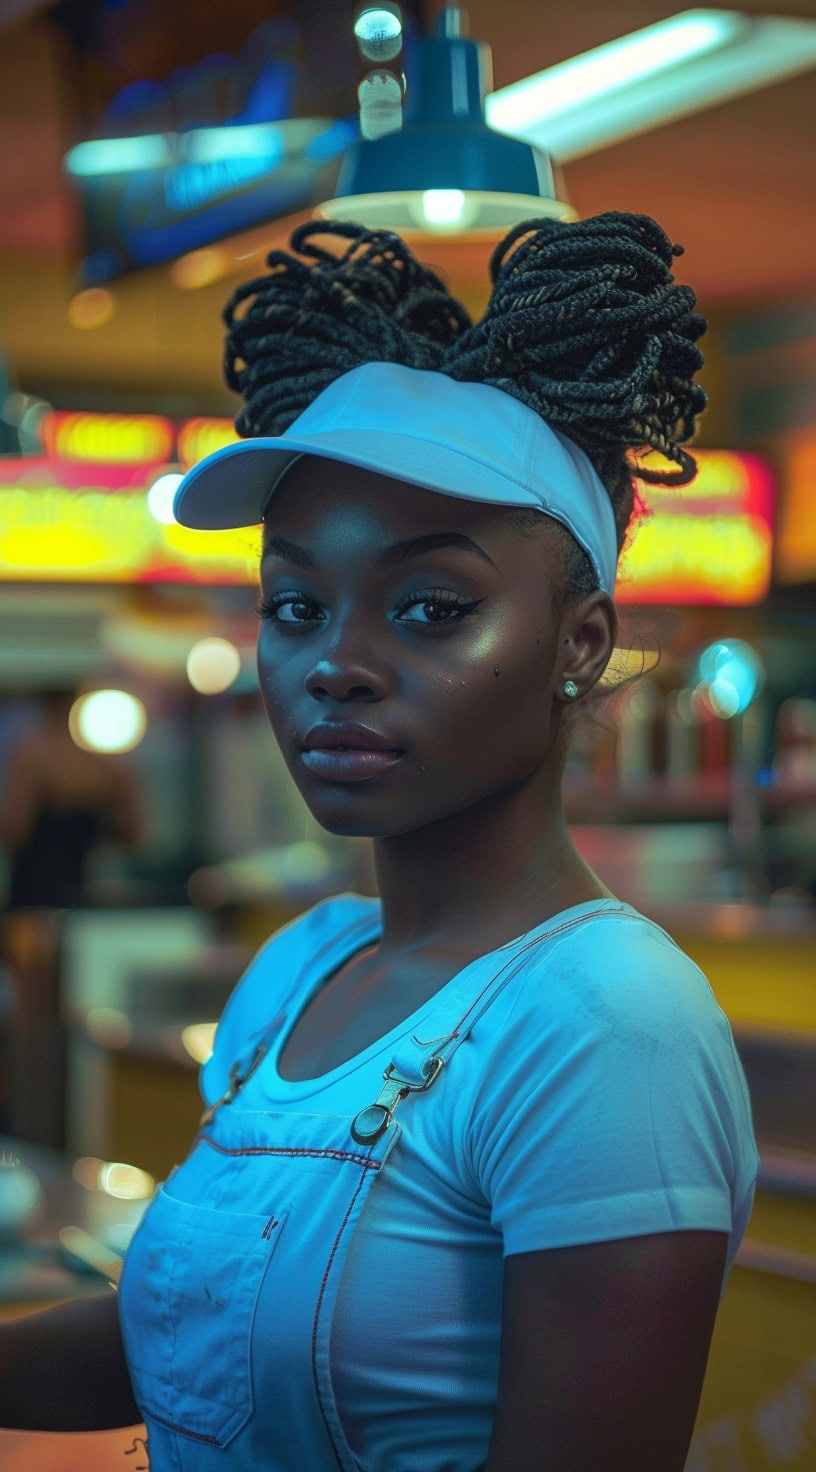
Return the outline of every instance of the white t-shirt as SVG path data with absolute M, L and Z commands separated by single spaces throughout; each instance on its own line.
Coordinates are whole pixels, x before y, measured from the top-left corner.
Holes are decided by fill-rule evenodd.
M 432 1090 L 400 1105 L 401 1137 L 369 1196 L 349 1246 L 331 1328 L 332 1378 L 338 1410 L 351 1447 L 365 1468 L 430 1472 L 468 1472 L 486 1459 L 497 1397 L 503 1257 L 508 1254 L 684 1229 L 709 1229 L 730 1234 L 723 1288 L 750 1214 L 759 1163 L 746 1081 L 727 1021 L 703 973 L 661 928 L 618 900 L 593 900 L 556 918 L 588 916 L 528 963 L 479 1018 Z M 201 1084 L 207 1102 L 221 1092 L 228 1065 L 247 1053 L 247 1041 L 279 1013 L 300 971 L 303 983 L 286 1007 L 286 1019 L 267 1058 L 244 1087 L 243 1108 L 354 1115 L 377 1096 L 396 1039 L 420 1027 L 439 999 L 434 998 L 363 1052 L 315 1081 L 284 1082 L 275 1067 L 288 1032 L 326 976 L 381 933 L 380 900 L 345 893 L 322 902 L 275 933 L 256 956 L 227 1004 Z M 486 981 L 508 955 L 555 922 L 551 919 L 469 964 Z M 333 952 L 325 944 L 356 921 L 352 939 Z

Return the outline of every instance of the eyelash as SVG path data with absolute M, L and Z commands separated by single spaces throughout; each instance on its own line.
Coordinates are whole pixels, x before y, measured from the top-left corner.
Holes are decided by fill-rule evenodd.
M 417 623 L 419 627 L 444 627 L 451 623 L 458 623 L 476 609 L 483 600 L 469 600 L 460 595 L 436 589 L 422 591 L 403 598 L 396 609 L 398 614 L 417 604 L 440 607 L 458 612 L 459 618 L 440 621 L 431 621 L 427 624 Z M 301 603 L 308 606 L 317 606 L 316 601 L 301 594 L 280 592 L 256 604 L 256 612 L 260 619 L 269 620 L 281 626 L 292 627 L 314 621 L 309 619 L 295 620 L 287 625 L 275 617 L 277 609 L 286 603 Z

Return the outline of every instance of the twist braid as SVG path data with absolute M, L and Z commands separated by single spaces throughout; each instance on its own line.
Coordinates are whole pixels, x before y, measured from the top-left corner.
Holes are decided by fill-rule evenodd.
M 694 434 L 695 418 L 706 405 L 705 391 L 691 380 L 704 361 L 695 344 L 707 325 L 693 310 L 696 299 L 691 287 L 676 285 L 668 266 L 682 252 L 650 217 L 611 212 L 571 224 L 544 218 L 521 223 L 498 245 L 489 265 L 494 288 L 485 316 L 459 339 L 448 356 L 446 369 L 453 377 L 491 383 L 525 402 L 592 454 L 607 447 L 656 449 L 679 467 L 675 473 L 638 467 L 640 478 L 654 483 L 685 484 L 694 476 L 696 464 L 680 445 Z
M 418 261 L 398 235 L 340 222 L 308 222 L 293 233 L 290 244 L 306 261 L 278 249 L 266 257 L 272 273 L 241 285 L 232 294 L 223 312 L 228 331 L 225 354 L 225 377 L 229 386 L 244 396 L 245 404 L 235 421 L 242 436 L 279 435 L 335 378 L 367 361 L 392 361 L 419 368 L 442 370 L 448 346 L 472 323 L 463 306 L 449 296 L 441 279 Z M 314 243 L 316 235 L 347 237 L 351 243 L 339 257 Z M 241 317 L 237 311 L 249 301 L 249 307 Z
M 335 379 L 366 362 L 389 361 L 493 385 L 520 399 L 585 450 L 610 494 L 621 549 L 635 504 L 634 476 L 654 484 L 683 485 L 693 478 L 697 465 L 681 445 L 693 436 L 707 396 L 693 380 L 704 359 L 696 343 L 707 327 L 691 287 L 675 283 L 670 267 L 682 251 L 649 216 L 611 212 L 569 223 L 536 217 L 516 226 L 495 249 L 490 264 L 492 291 L 487 310 L 476 325 L 434 272 L 420 263 L 397 234 L 342 222 L 309 222 L 292 233 L 291 251 L 275 250 L 266 259 L 271 272 L 237 288 L 224 308 L 226 383 L 245 398 L 234 424 L 241 436 L 278 435 Z M 588 558 L 565 532 L 569 583 L 572 592 L 589 592 L 597 584 Z M 630 452 L 658 450 L 675 468 L 651 468 L 629 458 Z M 540 512 L 519 508 L 508 513 L 521 530 L 541 528 Z M 345 239 L 349 244 L 339 255 L 315 243 L 318 236 Z

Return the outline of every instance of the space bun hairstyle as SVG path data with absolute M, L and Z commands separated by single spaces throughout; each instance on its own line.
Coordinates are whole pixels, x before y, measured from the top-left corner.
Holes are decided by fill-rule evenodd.
M 693 378 L 704 362 L 696 343 L 708 325 L 694 310 L 696 296 L 689 286 L 676 284 L 670 268 L 682 251 L 649 216 L 609 211 L 574 223 L 535 218 L 517 225 L 498 245 L 490 261 L 492 292 L 484 315 L 476 324 L 433 271 L 420 263 L 399 235 L 343 222 L 307 222 L 291 234 L 291 251 L 273 250 L 267 258 L 270 273 L 238 286 L 223 311 L 226 325 L 225 378 L 245 401 L 234 422 L 240 436 L 279 435 L 337 377 L 369 361 L 387 361 L 444 372 L 454 379 L 492 384 L 522 401 L 584 449 L 608 490 L 615 514 L 619 549 L 623 546 L 635 503 L 634 475 L 647 484 L 684 485 L 696 474 L 696 462 L 681 446 L 692 438 L 707 396 Z M 570 591 L 587 592 L 598 585 L 588 559 L 571 537 Z M 542 524 L 539 511 L 518 507 L 511 513 L 521 530 Z M 658 450 L 671 467 L 645 467 L 637 457 Z M 315 243 L 322 235 L 348 239 L 341 253 Z

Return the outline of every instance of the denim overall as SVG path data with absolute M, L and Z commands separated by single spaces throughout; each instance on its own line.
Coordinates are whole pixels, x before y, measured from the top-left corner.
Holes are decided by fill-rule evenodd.
M 443 988 L 422 1027 L 423 1039 L 407 1034 L 395 1049 L 378 1098 L 355 1117 L 242 1108 L 242 1090 L 287 1018 L 286 1008 L 269 1024 L 255 1048 L 231 1068 L 229 1088 L 203 1115 L 189 1154 L 159 1188 L 129 1245 L 119 1286 L 122 1335 L 135 1396 L 146 1422 L 151 1472 L 360 1472 L 362 1467 L 347 1443 L 335 1403 L 330 1375 L 329 1345 L 332 1314 L 350 1238 L 378 1174 L 390 1159 L 403 1129 L 394 1111 L 408 1097 L 412 1108 L 432 1107 L 422 1096 L 443 1078 L 455 1090 L 454 1054 L 492 1002 L 529 962 L 530 955 L 589 918 L 621 911 L 605 905 L 557 925 L 514 948 L 488 983 L 472 964 Z M 280 1378 L 255 1377 L 253 1324 L 262 1284 L 265 1305 L 264 1334 L 275 1336 Z M 286 1374 L 286 1364 L 311 1366 L 307 1392 L 302 1372 Z M 397 1337 L 382 1353 L 399 1353 Z M 359 921 L 335 939 L 350 939 Z

